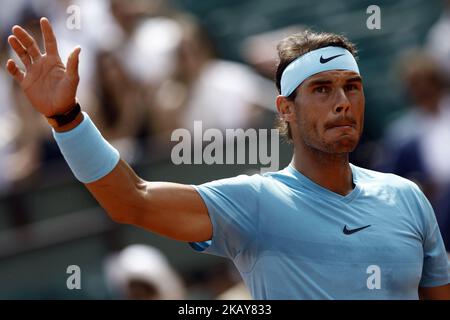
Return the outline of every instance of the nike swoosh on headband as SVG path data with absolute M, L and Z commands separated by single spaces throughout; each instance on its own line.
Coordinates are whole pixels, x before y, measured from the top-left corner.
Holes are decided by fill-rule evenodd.
M 345 54 L 340 54 L 338 55 L 332 56 L 328 58 L 323 58 L 323 56 L 320 57 L 320 63 L 322 63 L 323 64 L 328 62 L 340 56 L 341 56 Z

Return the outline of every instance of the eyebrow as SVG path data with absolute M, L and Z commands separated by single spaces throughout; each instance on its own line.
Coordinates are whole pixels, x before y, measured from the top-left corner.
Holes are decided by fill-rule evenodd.
M 332 81 L 330 80 L 326 80 L 316 79 L 318 80 L 313 80 L 308 83 L 308 86 L 312 86 L 323 85 L 332 84 Z
M 346 80 L 347 84 L 349 82 L 361 82 L 362 84 L 362 78 L 360 76 L 357 76 L 353 77 L 349 79 Z

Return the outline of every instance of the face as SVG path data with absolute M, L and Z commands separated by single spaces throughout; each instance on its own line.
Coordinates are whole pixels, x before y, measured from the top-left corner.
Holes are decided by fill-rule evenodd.
M 294 145 L 302 144 L 307 147 L 323 152 L 331 154 L 349 153 L 356 148 L 363 128 L 365 102 L 361 78 L 357 73 L 350 71 L 333 70 L 319 73 L 308 78 L 296 89 L 296 97 L 293 102 L 281 96 L 277 97 L 277 106 L 279 111 L 290 124 Z

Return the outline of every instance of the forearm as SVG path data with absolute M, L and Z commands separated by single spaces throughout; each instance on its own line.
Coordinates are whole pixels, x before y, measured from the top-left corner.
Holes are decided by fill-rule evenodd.
M 137 212 L 144 212 L 150 208 L 150 203 L 146 202 L 147 183 L 138 177 L 130 166 L 124 160 L 119 160 L 118 164 L 112 171 L 102 178 L 93 182 L 84 184 L 87 188 L 102 207 L 106 210 L 113 220 L 122 223 L 134 224 L 136 219 Z
M 130 223 L 130 215 L 124 215 L 125 212 L 131 213 L 127 205 L 135 206 L 142 202 L 139 191 L 142 190 L 143 182 L 125 162 L 121 160 L 118 151 L 111 146 L 102 136 L 90 119 L 88 115 L 84 116 L 81 111 L 73 120 L 63 125 L 58 125 L 51 118 L 49 121 L 54 130 L 54 136 L 59 147 L 65 159 L 77 178 L 86 185 L 93 195 L 107 211 L 113 219 L 119 222 Z
M 191 186 L 181 184 L 164 182 L 147 182 L 138 177 L 125 161 L 120 159 L 119 152 L 104 139 L 87 114 L 84 114 L 85 119 L 72 130 L 61 132 L 54 132 L 54 136 L 63 155 L 76 178 L 85 184 L 91 193 L 114 220 L 121 223 L 133 224 L 151 231 L 174 239 L 186 241 L 201 241 L 210 239 L 212 228 L 206 206 L 197 191 Z

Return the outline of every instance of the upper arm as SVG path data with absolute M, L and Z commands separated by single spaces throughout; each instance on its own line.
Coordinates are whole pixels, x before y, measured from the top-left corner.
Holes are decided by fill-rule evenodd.
M 201 241 L 210 240 L 212 233 L 212 226 L 206 206 L 199 194 L 192 186 L 175 183 L 163 182 L 147 182 L 138 177 L 125 161 L 120 160 L 117 166 L 107 176 L 86 185 L 90 192 L 114 220 L 123 223 L 132 224 L 173 239 L 185 241 Z
M 417 203 L 417 216 L 420 220 L 419 224 L 421 229 L 423 256 L 423 264 L 421 278 L 419 285 L 419 287 L 428 288 L 423 291 L 428 292 L 430 288 L 438 288 L 438 286 L 443 286 L 449 282 L 449 271 L 448 258 L 441 234 L 436 219 L 433 208 L 428 200 L 418 187 L 417 185 L 413 184 L 414 199 L 413 197 L 411 203 Z M 431 289 L 433 292 L 439 289 Z
M 419 298 L 423 300 L 450 300 L 450 284 L 434 287 L 419 287 Z
M 190 242 L 197 241 L 205 241 L 211 239 L 212 233 L 212 226 L 206 205 L 194 187 L 182 184 L 165 182 L 147 182 L 146 187 L 145 202 L 148 209 L 140 213 L 135 214 L 132 223 L 139 226 L 174 239 Z

